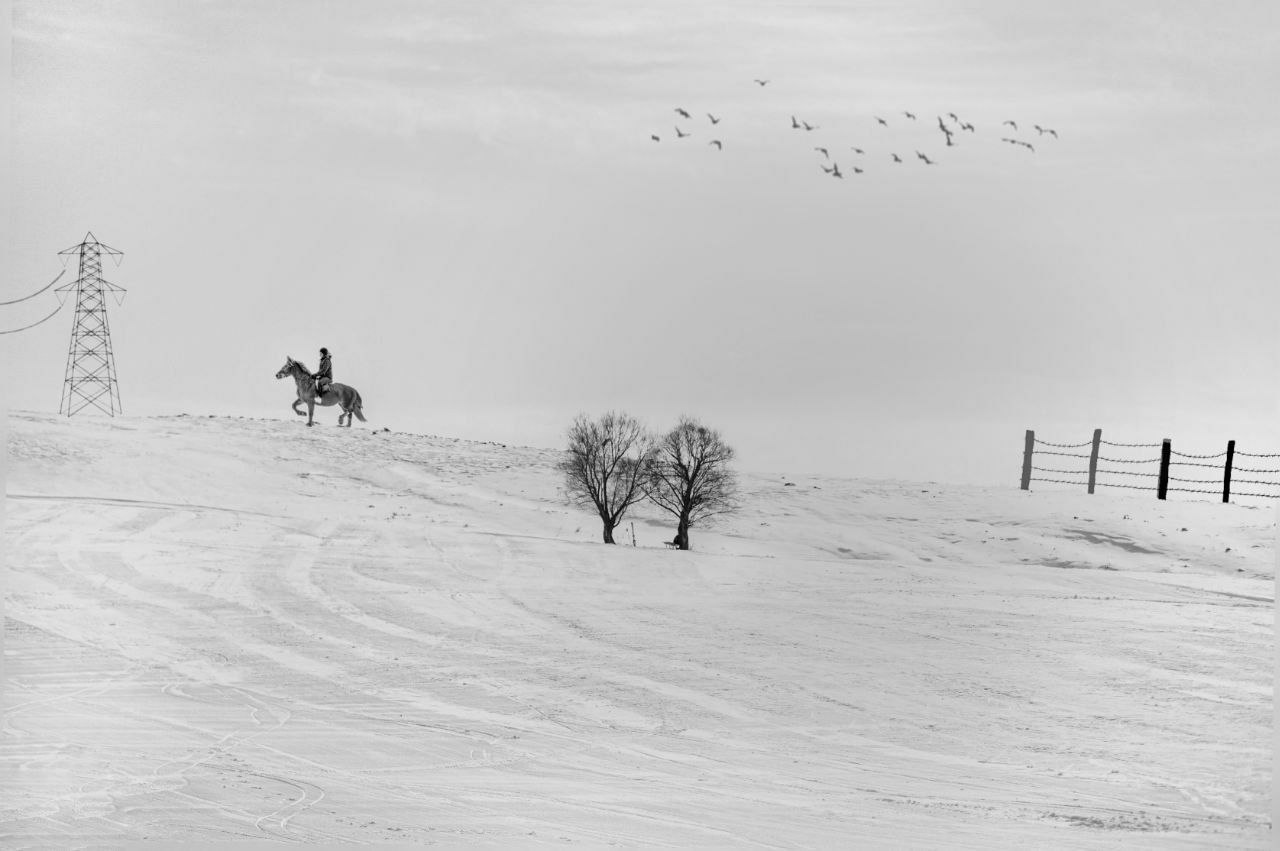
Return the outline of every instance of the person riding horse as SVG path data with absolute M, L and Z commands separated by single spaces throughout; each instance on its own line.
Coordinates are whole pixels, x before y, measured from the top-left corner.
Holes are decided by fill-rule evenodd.
M 362 412 L 363 403 L 359 392 L 351 386 L 334 381 L 330 382 L 322 396 L 317 396 L 315 374 L 308 370 L 304 364 L 287 356 L 285 362 L 275 376 L 278 379 L 291 378 L 295 381 L 296 397 L 291 409 L 298 415 L 307 417 L 307 426 L 314 425 L 314 410 L 316 406 L 327 407 L 337 405 L 342 409 L 338 424 L 350 427 L 353 417 L 365 423 L 366 419 Z M 306 405 L 306 411 L 299 410 L 299 405 Z
M 311 377 L 316 383 L 316 393 L 317 397 L 322 397 L 332 382 L 332 372 L 331 357 L 328 349 L 322 346 L 319 351 L 321 357 L 319 368 Z

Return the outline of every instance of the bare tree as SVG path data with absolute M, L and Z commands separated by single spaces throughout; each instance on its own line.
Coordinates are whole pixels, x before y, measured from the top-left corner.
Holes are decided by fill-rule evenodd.
M 689 549 L 689 528 L 698 522 L 736 509 L 737 480 L 729 465 L 735 455 L 734 450 L 724 443 L 719 433 L 686 416 L 681 418 L 676 427 L 658 439 L 655 459 L 650 474 L 650 500 L 677 518 L 677 533 L 673 543 L 681 550 Z
M 603 523 L 603 542 L 614 544 L 613 532 L 629 507 L 647 497 L 654 451 L 653 438 L 635 418 L 623 413 L 608 412 L 597 421 L 580 414 L 568 429 L 568 449 L 558 467 L 564 475 L 564 485 L 569 498 L 580 507 L 595 509 Z

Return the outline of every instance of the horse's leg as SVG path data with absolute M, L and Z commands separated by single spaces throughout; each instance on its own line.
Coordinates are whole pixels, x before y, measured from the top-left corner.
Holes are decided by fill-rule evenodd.
M 308 421 L 306 425 L 310 427 L 314 425 L 313 414 L 314 416 L 314 401 L 309 400 L 307 403 L 307 413 Z
M 294 413 L 299 416 L 306 416 L 302 411 L 298 409 L 298 405 L 303 401 L 300 399 L 296 399 L 292 406 Z

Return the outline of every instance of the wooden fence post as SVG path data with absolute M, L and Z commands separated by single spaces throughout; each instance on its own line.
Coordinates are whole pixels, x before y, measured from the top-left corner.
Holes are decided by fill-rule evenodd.
M 1095 490 L 1097 468 L 1101 439 L 1101 429 L 1095 429 L 1093 435 L 1091 454 L 1090 459 L 1088 477 L 1088 493 L 1093 494 Z
M 1157 491 L 1157 496 L 1159 500 L 1165 500 L 1167 495 L 1171 454 L 1171 439 L 1165 438 L 1162 444 L 1162 451 Z
M 1033 430 L 1026 430 L 1021 485 L 1021 490 L 1028 490 L 1030 485 L 1035 439 Z
M 1229 440 L 1227 445 L 1226 456 L 1224 471 L 1223 496 L 1222 501 L 1227 504 L 1230 500 L 1230 491 L 1231 477 L 1235 447 L 1235 440 Z

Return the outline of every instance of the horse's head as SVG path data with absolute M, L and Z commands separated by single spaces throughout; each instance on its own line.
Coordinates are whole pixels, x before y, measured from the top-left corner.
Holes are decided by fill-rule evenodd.
M 292 358 L 287 356 L 284 366 L 277 372 L 275 377 L 278 379 L 284 378 L 291 374 L 293 368 L 295 367 L 296 363 Z

